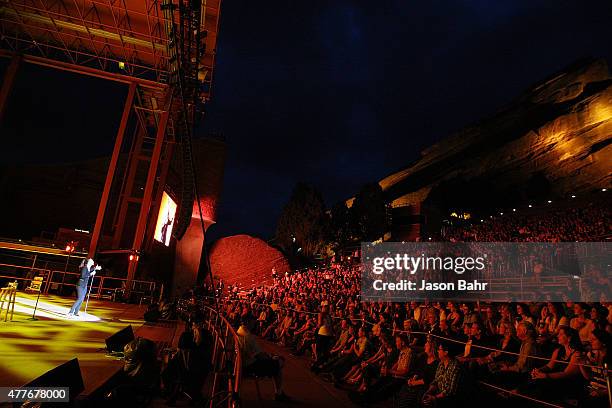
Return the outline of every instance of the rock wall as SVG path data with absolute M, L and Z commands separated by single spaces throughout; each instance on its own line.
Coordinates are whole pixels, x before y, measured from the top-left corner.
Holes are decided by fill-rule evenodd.
M 612 173 L 612 80 L 605 60 L 590 60 L 579 62 L 530 89 L 508 106 L 494 115 L 470 126 L 422 152 L 421 158 L 408 167 L 379 181 L 387 198 L 394 206 L 414 204 L 415 196 L 422 200 L 420 192 L 429 191 L 444 183 L 485 179 L 499 187 L 517 190 L 536 174 L 545 178 L 552 187 L 553 193 L 561 196 L 610 186 Z
M 237 235 L 219 239 L 212 247 L 209 254 L 211 267 L 214 277 L 222 279 L 227 284 L 239 284 L 245 288 L 268 283 L 271 281 L 273 267 L 277 273 L 283 274 L 290 270 L 289 265 L 284 255 L 276 249 L 270 246 L 263 240 L 246 235 Z

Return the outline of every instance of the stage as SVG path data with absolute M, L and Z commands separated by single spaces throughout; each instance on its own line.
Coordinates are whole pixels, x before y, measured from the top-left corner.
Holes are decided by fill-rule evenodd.
M 2 359 L 0 366 L 0 386 L 22 386 L 60 364 L 77 357 L 81 368 L 85 389 L 82 395 L 89 395 L 101 386 L 123 366 L 123 361 L 106 355 L 104 350 L 106 338 L 129 325 L 133 328 L 136 337 L 144 337 L 163 345 L 171 346 L 178 337 L 177 331 L 183 327 L 175 322 L 167 322 L 152 324 L 143 322 L 144 306 L 91 299 L 88 306 L 88 313 L 84 313 L 85 302 L 78 317 L 70 319 L 65 316 L 75 299 L 71 297 L 41 296 L 36 313 L 37 320 L 30 320 L 36 300 L 36 296 L 18 292 L 17 296 L 13 321 L 4 322 L 4 312 L 0 324 L 0 355 Z

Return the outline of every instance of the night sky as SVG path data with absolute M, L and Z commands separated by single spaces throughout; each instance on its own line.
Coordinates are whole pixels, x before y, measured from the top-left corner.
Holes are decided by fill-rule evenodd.
M 297 180 L 311 182 L 322 191 L 328 206 L 353 195 L 363 184 L 377 180 L 413 162 L 421 150 L 461 128 L 498 110 L 530 86 L 584 56 L 604 57 L 612 63 L 612 1 L 504 1 L 500 0 L 430 1 L 270 1 L 266 2 L 223 0 L 213 96 L 201 134 L 211 131 L 223 133 L 229 145 L 224 188 L 217 224 L 209 229 L 211 238 L 243 232 L 270 239 L 281 210 Z M 127 88 L 121 85 L 26 65 L 20 72 L 16 89 L 0 131 L 2 135 L 1 163 L 76 161 L 110 154 Z M 0 61 L 0 72 L 5 70 L 7 61 Z

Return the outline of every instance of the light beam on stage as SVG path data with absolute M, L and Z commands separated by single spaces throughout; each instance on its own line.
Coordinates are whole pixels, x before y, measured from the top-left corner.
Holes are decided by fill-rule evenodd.
M 79 316 L 71 317 L 66 316 L 70 309 L 69 307 L 65 307 L 39 300 L 36 312 L 36 316 L 50 319 L 74 321 L 93 322 L 100 321 L 100 318 L 92 314 L 83 312 L 84 311 L 79 312 Z M 35 299 L 29 299 L 21 296 L 17 296 L 15 302 L 15 312 L 32 315 L 36 303 Z

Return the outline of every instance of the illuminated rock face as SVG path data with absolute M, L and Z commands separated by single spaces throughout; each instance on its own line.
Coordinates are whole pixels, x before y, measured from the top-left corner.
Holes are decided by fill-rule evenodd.
M 606 62 L 602 60 L 590 60 L 578 63 L 553 77 L 535 86 L 497 114 L 463 130 L 422 152 L 422 157 L 409 167 L 387 177 L 379 182 L 393 206 L 417 204 L 426 200 L 431 191 L 440 191 L 440 185 L 479 180 L 486 180 L 501 190 L 520 191 L 526 183 L 536 175 L 543 178 L 551 186 L 550 194 L 562 196 L 610 186 L 612 170 L 612 80 Z
M 227 284 L 238 284 L 247 289 L 254 285 L 269 284 L 271 280 L 273 267 L 279 275 L 289 271 L 289 265 L 283 254 L 260 239 L 245 235 L 236 235 L 218 240 L 213 246 L 210 252 L 210 258 L 211 268 L 214 276 L 221 279 Z

